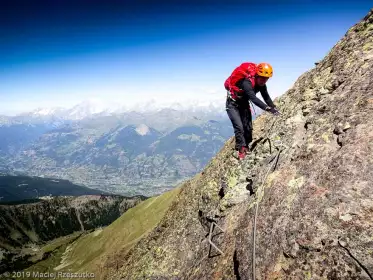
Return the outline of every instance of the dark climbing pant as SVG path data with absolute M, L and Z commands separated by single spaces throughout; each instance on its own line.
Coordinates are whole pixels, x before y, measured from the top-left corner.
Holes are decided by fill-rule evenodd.
M 233 100 L 227 97 L 226 106 L 226 110 L 229 117 L 232 123 L 235 135 L 235 150 L 240 150 L 242 146 L 248 147 L 252 140 L 252 117 L 248 102 L 244 102 L 240 103 Z

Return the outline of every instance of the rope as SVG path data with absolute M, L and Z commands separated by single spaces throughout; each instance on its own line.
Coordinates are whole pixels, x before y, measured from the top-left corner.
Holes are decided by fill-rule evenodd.
M 259 196 L 258 194 L 258 199 L 256 203 L 255 215 L 254 216 L 253 241 L 252 262 L 252 270 L 253 280 L 257 279 L 256 278 L 256 271 L 255 273 L 256 267 L 255 263 L 256 261 L 256 234 L 257 220 L 259 204 Z M 281 152 L 283 151 L 279 149 L 277 154 L 275 158 L 277 158 L 268 169 L 261 186 L 259 190 L 263 192 L 262 199 L 264 196 L 264 184 L 266 181 L 270 171 L 276 163 L 276 167 Z M 268 132 L 269 133 L 271 132 L 273 127 L 279 120 L 277 117 L 273 122 Z M 270 141 L 269 137 L 268 140 Z
M 259 204 L 259 200 L 258 198 L 256 205 L 256 207 L 254 219 L 253 240 L 252 262 L 252 266 L 253 270 L 252 269 L 253 280 L 257 279 L 256 278 L 255 269 L 256 251 L 255 249 L 256 237 L 256 229 L 257 219 Z M 281 152 L 281 150 L 279 150 L 275 158 L 277 158 L 277 160 L 273 161 L 272 165 L 268 169 L 261 186 L 260 189 L 263 193 L 263 196 L 261 197 L 264 197 L 264 183 L 265 183 L 270 171 L 276 162 L 277 165 L 278 158 Z
M 253 237 L 253 241 L 252 262 L 252 272 L 253 280 L 256 280 L 256 274 L 255 272 L 256 268 L 255 264 L 256 260 L 256 244 L 255 246 L 256 240 L 256 229 L 258 212 L 259 204 L 259 198 L 256 203 L 255 216 L 254 214 Z M 262 199 L 264 196 L 264 183 L 265 183 L 268 176 L 269 172 L 276 163 L 275 169 L 277 167 L 277 163 L 281 152 L 288 147 L 285 145 L 280 141 L 280 146 L 283 146 L 284 149 L 278 149 L 278 152 L 275 158 L 277 158 L 268 169 L 261 186 L 259 189 L 263 192 Z M 271 126 L 266 134 L 270 134 L 270 133 L 275 125 L 275 124 L 279 122 L 280 116 L 276 116 L 278 117 L 273 121 Z M 271 149 L 271 142 L 268 136 L 267 138 L 270 143 L 270 151 Z M 276 140 L 275 143 L 277 142 Z

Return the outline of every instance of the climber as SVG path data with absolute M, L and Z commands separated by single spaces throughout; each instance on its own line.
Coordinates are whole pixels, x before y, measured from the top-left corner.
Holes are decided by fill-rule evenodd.
M 277 116 L 280 114 L 269 95 L 267 89 L 266 83 L 273 74 L 273 70 L 271 65 L 267 63 L 261 63 L 257 64 L 245 62 L 236 68 L 224 83 L 225 88 L 227 91 L 226 110 L 234 128 L 235 138 L 235 150 L 238 151 L 238 159 L 242 161 L 249 152 L 249 145 L 252 140 L 252 116 L 249 101 L 250 101 L 265 111 L 269 112 Z M 266 104 L 255 96 L 259 90 Z

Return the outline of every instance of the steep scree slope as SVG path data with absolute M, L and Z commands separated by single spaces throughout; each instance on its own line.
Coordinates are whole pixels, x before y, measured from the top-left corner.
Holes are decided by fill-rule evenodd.
M 232 158 L 233 139 L 227 142 L 221 151 L 209 164 L 203 173 L 185 183 L 178 197 L 156 229 L 134 247 L 126 257 L 123 265 L 117 272 L 113 271 L 110 279 L 252 279 L 252 243 L 255 202 L 260 200 L 257 224 L 256 257 L 256 279 L 372 279 L 373 269 L 373 73 L 373 9 L 361 22 L 352 27 L 315 68 L 303 74 L 289 91 L 276 101 L 283 114 L 279 119 L 269 115 L 262 115 L 255 121 L 253 151 L 242 165 Z M 220 256 L 213 247 L 210 253 L 207 238 L 212 218 L 225 230 L 215 229 L 213 241 L 225 254 Z M 266 177 L 269 163 L 283 147 L 275 170 Z M 247 175 L 257 190 L 256 195 L 251 196 L 247 188 Z M 283 146 L 275 146 L 275 139 L 281 139 Z

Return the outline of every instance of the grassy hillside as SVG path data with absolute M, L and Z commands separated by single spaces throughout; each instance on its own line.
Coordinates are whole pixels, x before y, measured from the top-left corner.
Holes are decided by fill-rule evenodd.
M 50 253 L 48 259 L 42 261 L 32 267 L 27 269 L 27 271 L 43 271 L 56 272 L 61 271 L 84 272 L 95 273 L 95 279 L 101 279 L 111 271 L 115 271 L 116 267 L 120 267 L 122 257 L 145 235 L 155 228 L 155 227 L 163 217 L 166 211 L 174 200 L 179 192 L 180 188 L 176 188 L 159 196 L 150 198 L 125 212 L 121 217 L 105 228 L 97 230 L 82 236 L 70 245 L 68 243 L 72 238 L 66 238 L 65 242 L 60 240 L 54 251 L 50 251 L 51 245 L 47 248 Z
M 39 202 L 33 203 L 14 205 L 0 205 L 0 274 L 6 271 L 19 271 L 28 267 L 32 264 L 50 256 L 48 252 L 55 253 L 56 246 L 47 248 L 47 252 L 39 249 L 52 241 L 52 244 L 56 238 L 66 236 L 78 231 L 83 231 L 85 232 L 109 225 L 121 216 L 124 212 L 140 203 L 144 198 L 137 197 L 133 198 L 127 198 L 119 196 L 81 196 L 77 197 L 57 197 Z
M 42 273 L 47 272 L 52 272 L 51 268 L 58 265 L 61 259 L 63 253 L 66 249 L 69 244 L 75 240 L 81 235 L 85 233 L 81 232 L 75 232 L 75 233 L 62 237 L 56 239 L 52 241 L 43 247 L 39 250 L 38 254 L 31 258 L 30 260 L 37 263 L 24 270 L 25 273 L 30 272 L 31 274 L 34 272 L 38 272 Z M 30 279 L 37 279 L 36 277 L 30 277 Z

